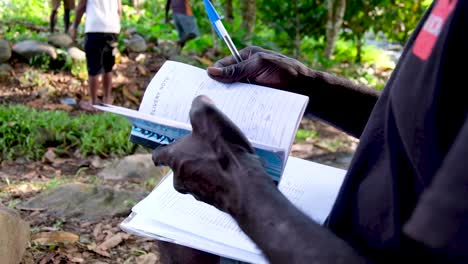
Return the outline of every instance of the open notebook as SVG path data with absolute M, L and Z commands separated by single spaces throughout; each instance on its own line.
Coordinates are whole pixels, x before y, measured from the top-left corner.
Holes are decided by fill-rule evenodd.
M 143 200 L 133 207 L 131 215 L 120 225 L 123 230 L 138 235 L 179 244 L 233 259 L 253 263 L 268 263 L 261 252 L 256 246 L 240 229 L 234 220 L 227 214 L 207 204 L 196 200 L 190 195 L 184 195 L 177 192 L 173 187 L 173 176 L 170 172 L 165 179 Z M 278 186 L 279 190 L 297 207 L 312 219 L 321 224 L 325 221 L 333 205 L 345 175 L 345 171 L 316 163 L 296 158 L 290 157 L 288 161 L 282 178 Z
M 191 129 L 189 118 L 189 113 L 192 101 L 197 95 L 205 95 L 211 98 L 219 109 L 225 114 L 239 127 L 249 140 L 262 160 L 268 174 L 278 181 L 284 169 L 294 138 L 308 102 L 308 97 L 301 95 L 256 85 L 241 83 L 225 84 L 212 80 L 203 69 L 177 62 L 167 61 L 153 78 L 146 90 L 141 104 L 138 111 L 110 105 L 95 105 L 97 109 L 129 117 L 133 125 L 130 140 L 135 143 L 154 148 L 161 144 L 168 144 L 190 133 Z

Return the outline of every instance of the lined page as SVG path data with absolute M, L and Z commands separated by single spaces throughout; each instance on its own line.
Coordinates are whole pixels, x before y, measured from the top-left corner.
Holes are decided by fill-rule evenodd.
M 158 233 L 156 229 L 152 229 L 156 235 L 170 236 L 167 239 L 181 239 L 185 233 L 187 237 L 194 236 L 249 252 L 253 254 L 261 255 L 261 251 L 256 246 L 240 229 L 234 219 L 227 214 L 207 204 L 196 200 L 190 195 L 184 195 L 177 192 L 173 187 L 173 177 L 171 173 L 152 193 L 132 209 L 140 218 L 156 221 L 157 225 L 169 225 L 171 231 L 178 230 L 175 235 Z M 321 224 L 323 223 L 331 210 L 340 188 L 346 171 L 308 161 L 290 157 L 286 166 L 284 174 L 279 185 L 279 189 L 294 205 L 311 218 Z M 138 228 L 142 232 L 151 232 L 147 224 L 140 226 L 134 224 L 132 228 Z M 203 245 L 197 244 L 192 245 L 185 243 L 185 245 L 194 247 L 203 250 Z M 211 252 L 217 254 L 222 254 L 222 252 Z
M 176 62 L 168 61 L 161 68 L 148 86 L 139 110 L 141 112 L 189 124 L 189 112 L 192 101 L 197 95 L 205 95 L 211 98 L 215 103 L 245 134 L 251 140 L 271 146 L 281 147 L 287 151 L 292 143 L 299 119 L 303 117 L 302 116 L 309 97 L 255 85 L 239 83 L 229 84 L 220 83 L 209 78 L 205 70 L 192 66 Z
M 146 198 L 131 210 L 138 214 L 168 225 L 185 232 L 194 233 L 207 238 L 218 243 L 230 245 L 236 245 L 241 249 L 260 254 L 255 244 L 242 232 L 232 217 L 210 205 L 198 201 L 190 195 L 184 195 L 177 192 L 173 187 L 173 175 L 167 178 Z M 153 213 L 149 215 L 149 207 Z

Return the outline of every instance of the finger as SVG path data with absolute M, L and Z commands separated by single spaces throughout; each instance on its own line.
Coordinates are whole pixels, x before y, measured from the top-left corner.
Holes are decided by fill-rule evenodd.
M 254 153 L 253 149 L 248 140 L 237 126 L 213 104 L 211 100 L 205 96 L 199 96 L 194 99 L 190 112 L 190 118 L 193 131 L 192 130 L 193 135 L 213 141 L 215 141 L 220 138 L 230 143 L 238 145 L 250 153 Z
M 250 47 L 248 47 L 243 49 L 239 51 L 240 57 L 241 55 L 242 60 L 246 60 L 251 56 L 257 52 L 263 50 L 262 48 L 254 46 Z M 214 65 L 216 67 L 225 67 L 230 65 L 237 64 L 237 62 L 233 56 L 231 55 L 229 56 L 224 58 L 217 61 Z
M 209 67 L 207 70 L 210 77 L 220 82 L 226 83 L 230 83 L 242 81 L 248 79 L 254 79 L 259 71 L 261 67 L 257 58 L 257 55 L 253 57 L 236 64 L 234 64 L 220 68 L 218 67 Z

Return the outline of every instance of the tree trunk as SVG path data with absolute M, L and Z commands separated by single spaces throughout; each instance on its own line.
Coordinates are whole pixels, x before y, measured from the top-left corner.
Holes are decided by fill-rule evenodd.
M 294 13 L 295 19 L 295 32 L 294 51 L 294 56 L 297 58 L 301 57 L 300 56 L 301 42 L 300 23 L 300 18 L 298 8 L 298 4 L 297 0 L 293 0 Z
M 360 63 L 362 59 L 362 53 L 363 39 L 363 35 L 359 35 L 361 34 L 357 35 L 356 34 L 355 40 L 357 51 L 355 61 L 356 63 Z
M 247 43 L 249 43 L 252 37 L 255 25 L 256 15 L 256 0 L 242 0 L 241 3 L 242 19 L 243 17 L 242 23 L 242 27 L 246 32 L 245 39 Z
M 326 59 L 330 59 L 333 54 L 335 46 L 335 43 L 338 37 L 341 28 L 346 7 L 346 0 L 328 0 L 327 3 L 328 13 L 327 17 L 326 32 L 326 44 L 325 48 L 324 55 Z
M 230 24 L 232 24 L 234 16 L 233 13 L 233 0 L 226 0 L 225 7 L 225 12 L 226 22 Z

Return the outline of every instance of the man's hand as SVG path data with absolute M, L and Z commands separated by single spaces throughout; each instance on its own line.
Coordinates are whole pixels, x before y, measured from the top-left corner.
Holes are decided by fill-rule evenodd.
M 210 77 L 218 81 L 228 83 L 240 81 L 245 82 L 249 81 L 256 84 L 277 88 L 283 88 L 293 87 L 298 81 L 298 77 L 305 75 L 310 71 L 304 64 L 294 59 L 285 56 L 281 54 L 258 47 L 249 47 L 239 51 L 243 61 L 238 64 L 232 56 L 222 59 L 215 63 L 214 67 L 208 67 L 208 73 Z
M 174 172 L 174 188 L 181 193 L 190 193 L 197 199 L 210 204 L 221 210 L 235 215 L 241 213 L 245 202 L 243 198 L 245 193 L 256 188 L 266 189 L 275 187 L 272 180 L 267 176 L 259 160 L 249 142 L 238 128 L 223 114 L 216 108 L 208 97 L 200 96 L 194 99 L 190 113 L 190 118 L 193 130 L 191 134 L 168 146 L 157 148 L 153 153 L 153 160 L 156 165 L 169 165 Z

